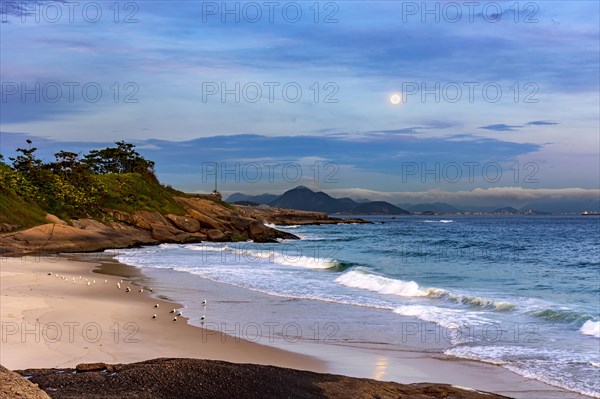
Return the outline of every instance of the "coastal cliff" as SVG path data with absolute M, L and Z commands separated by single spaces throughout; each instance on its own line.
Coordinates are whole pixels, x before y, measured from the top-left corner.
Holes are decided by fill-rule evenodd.
M 275 242 L 279 239 L 298 239 L 295 235 L 264 225 L 268 223 L 286 225 L 299 224 L 359 223 L 364 221 L 329 218 L 325 213 L 300 211 L 271 208 L 254 209 L 250 207 L 235 207 L 207 196 L 173 196 L 173 200 L 182 208 L 177 214 L 145 210 L 127 211 L 109 208 L 103 208 L 92 217 L 63 220 L 53 215 L 46 214 L 46 223 L 23 230 L 0 234 L 0 255 L 7 256 L 41 253 L 101 251 L 110 248 L 122 248 L 163 243 L 223 242 L 252 240 L 260 243 Z

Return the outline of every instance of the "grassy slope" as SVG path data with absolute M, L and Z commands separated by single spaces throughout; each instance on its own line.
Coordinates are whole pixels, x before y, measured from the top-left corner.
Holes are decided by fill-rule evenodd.
M 97 176 L 105 188 L 106 193 L 101 202 L 101 207 L 131 212 L 139 210 L 156 211 L 164 214 L 171 213 L 180 215 L 185 214 L 185 209 L 173 199 L 173 195 L 178 195 L 185 196 L 185 194 L 174 189 L 165 187 L 156 181 L 138 174 L 132 173 L 118 175 L 110 174 Z
M 99 204 L 102 208 L 115 209 L 130 212 L 139 210 L 156 211 L 164 214 L 171 213 L 180 215 L 185 214 L 185 209 L 178 204 L 173 198 L 174 195 L 185 196 L 186 194 L 164 186 L 154 180 L 134 173 L 118 175 L 110 174 L 96 176 L 106 190 Z M 46 223 L 45 216 L 47 212 L 36 204 L 25 201 L 17 195 L 8 187 L 0 187 L 0 223 L 5 223 L 18 225 L 22 228 L 27 228 Z M 90 214 L 101 217 L 97 210 L 90 210 Z
M 0 190 L 0 223 L 6 223 L 20 226 L 26 228 L 45 223 L 48 223 L 45 219 L 46 212 L 41 209 L 36 205 L 31 203 L 27 203 L 10 191 Z

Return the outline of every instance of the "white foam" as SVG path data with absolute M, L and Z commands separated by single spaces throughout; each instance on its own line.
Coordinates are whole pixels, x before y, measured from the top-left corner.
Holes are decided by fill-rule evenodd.
M 299 267 L 313 269 L 329 269 L 337 266 L 339 264 L 336 260 L 328 258 L 323 258 L 316 256 L 306 256 L 294 254 L 284 254 L 270 250 L 260 251 L 245 249 L 240 250 L 234 250 L 234 252 L 242 257 L 242 258 L 250 262 L 252 258 L 259 259 L 264 259 L 276 264 L 295 267 Z
M 411 297 L 428 296 L 428 291 L 420 289 L 417 283 L 413 281 L 403 281 L 366 273 L 355 270 L 352 270 L 338 277 L 335 281 L 340 284 L 354 288 L 359 288 L 384 294 Z
M 423 222 L 428 223 L 453 223 L 454 221 L 455 220 L 447 219 L 443 219 L 439 220 L 426 220 Z
M 597 321 L 587 320 L 579 330 L 582 334 L 592 336 L 596 338 L 600 338 L 600 321 Z
M 201 251 L 210 251 L 219 252 L 228 251 L 232 249 L 227 245 L 221 246 L 195 245 L 191 244 L 193 245 L 186 245 L 185 248 L 190 250 Z

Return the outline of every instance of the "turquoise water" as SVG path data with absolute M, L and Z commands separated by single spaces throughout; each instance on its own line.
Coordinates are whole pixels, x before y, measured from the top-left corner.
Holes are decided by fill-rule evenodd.
M 301 237 L 300 241 L 292 240 L 274 244 L 234 243 L 171 244 L 121 251 L 117 258 L 123 262 L 150 269 L 173 270 L 277 296 L 347 304 L 360 313 L 359 322 L 348 323 L 343 314 L 328 315 L 329 319 L 344 326 L 345 339 L 359 341 L 367 337 L 390 348 L 410 345 L 411 340 L 425 346 L 441 346 L 447 355 L 499 364 L 516 373 L 573 391 L 600 398 L 600 218 L 576 216 L 570 217 L 411 217 L 370 217 L 375 224 L 280 227 Z M 416 321 L 412 324 L 405 324 L 406 316 Z M 180 300 L 193 302 L 193 298 L 174 298 Z

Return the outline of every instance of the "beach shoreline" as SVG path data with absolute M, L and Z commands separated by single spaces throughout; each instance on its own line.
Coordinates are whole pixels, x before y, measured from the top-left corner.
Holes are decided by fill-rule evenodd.
M 187 324 L 185 314 L 174 320 L 173 308 L 180 312 L 182 305 L 150 295 L 149 288 L 130 283 L 125 279 L 93 272 L 101 263 L 83 262 L 61 257 L 44 258 L 23 257 L 18 258 L 3 258 L 0 263 L 2 343 L 0 363 L 10 369 L 72 367 L 79 363 L 93 362 L 126 363 L 162 357 L 190 357 L 221 360 L 240 363 L 258 363 L 292 368 L 325 371 L 325 365 L 317 359 L 242 340 L 227 340 L 220 334 Z
M 268 342 L 248 342 L 243 335 L 200 328 L 196 319 L 190 321 L 184 316 L 173 322 L 172 309 L 187 311 L 177 300 L 177 293 L 155 288 L 151 294 L 147 291 L 154 282 L 139 268 L 110 260 L 110 254 L 73 254 L 43 258 L 3 258 L 1 264 L 2 297 L 1 301 L 3 346 L 0 363 L 11 369 L 64 368 L 87 362 L 128 363 L 163 357 L 179 357 L 223 360 L 238 363 L 252 363 L 405 383 L 429 382 L 453 384 L 519 398 L 586 398 L 573 393 L 522 377 L 495 365 L 441 356 L 439 351 L 397 351 L 393 353 L 383 350 L 358 348 L 347 345 L 333 345 L 322 342 L 287 342 L 281 339 Z M 202 293 L 214 297 L 219 293 L 235 299 L 237 295 L 248 295 L 247 290 L 208 280 L 204 279 Z M 258 300 L 252 308 L 265 312 L 273 311 Z M 132 292 L 124 292 L 128 284 Z M 254 296 L 269 296 L 253 292 Z

